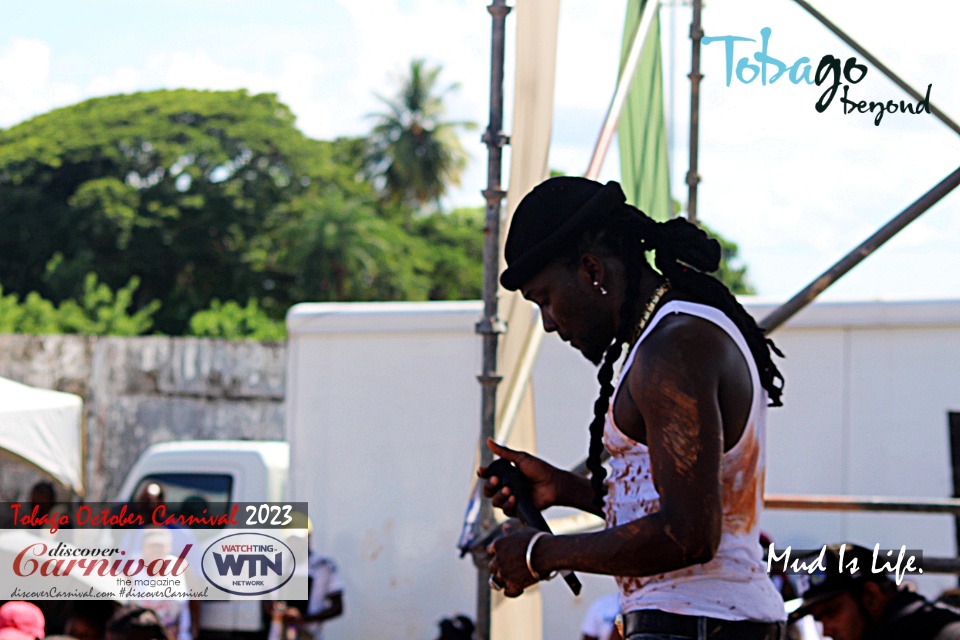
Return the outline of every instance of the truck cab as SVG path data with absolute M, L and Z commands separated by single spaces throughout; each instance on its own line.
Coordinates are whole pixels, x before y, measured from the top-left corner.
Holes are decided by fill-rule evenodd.
M 146 484 L 156 483 L 162 488 L 168 512 L 183 513 L 202 509 L 204 504 L 248 502 L 280 502 L 286 498 L 289 463 L 289 444 L 279 441 L 221 441 L 191 441 L 164 443 L 151 446 L 139 458 L 127 476 L 117 497 L 117 502 L 133 502 Z M 261 633 L 263 629 L 262 603 L 251 600 L 204 602 L 202 606 L 201 625 L 203 637 L 211 640 Z

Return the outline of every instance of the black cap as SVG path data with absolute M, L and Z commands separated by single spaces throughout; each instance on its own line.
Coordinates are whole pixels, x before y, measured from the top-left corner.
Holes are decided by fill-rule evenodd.
M 803 571 L 797 573 L 802 593 L 802 603 L 789 616 L 791 620 L 796 620 L 809 614 L 810 606 L 854 589 L 866 581 L 881 582 L 889 580 L 885 573 L 873 573 L 873 551 L 854 544 L 844 543 L 824 547 L 822 551 L 823 559 L 819 566 L 811 572 Z M 801 563 L 812 568 L 816 565 L 820 552 L 797 559 Z M 851 571 L 852 560 L 856 560 L 857 570 Z
M 578 233 L 589 225 L 590 219 L 599 212 L 624 206 L 626 198 L 619 184 L 613 181 L 604 184 L 584 178 L 562 176 L 548 179 L 536 187 L 522 199 L 513 216 L 504 249 L 505 257 L 508 267 L 500 276 L 500 282 L 506 289 L 515 291 L 557 257 L 578 237 Z

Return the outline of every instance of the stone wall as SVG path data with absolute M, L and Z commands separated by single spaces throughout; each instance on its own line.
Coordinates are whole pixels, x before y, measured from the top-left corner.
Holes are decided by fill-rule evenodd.
M 26 384 L 76 393 L 84 398 L 86 423 L 86 479 L 88 500 L 112 500 L 137 457 L 151 444 L 176 440 L 213 439 L 283 439 L 286 344 L 187 338 L 143 337 L 131 338 L 109 337 L 0 335 L 0 375 Z M 0 500 L 23 497 L 23 490 L 38 478 L 33 472 L 6 463 L 0 477 Z

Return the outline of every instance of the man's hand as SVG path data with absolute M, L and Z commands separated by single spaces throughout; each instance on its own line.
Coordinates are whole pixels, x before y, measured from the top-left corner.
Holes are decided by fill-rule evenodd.
M 530 540 L 538 531 L 531 527 L 512 528 L 508 522 L 503 525 L 504 535 L 490 544 L 487 550 L 490 557 L 489 570 L 491 575 L 504 585 L 503 594 L 507 597 L 515 598 L 522 594 L 525 588 L 531 586 L 537 582 L 531 574 L 526 563 L 526 550 Z
M 527 453 L 513 450 L 495 443 L 492 439 L 488 439 L 487 446 L 496 455 L 513 463 L 517 468 L 530 482 L 533 502 L 539 511 L 558 504 L 560 496 L 561 471 L 542 460 Z M 510 489 L 502 486 L 497 477 L 492 477 L 483 484 L 483 493 L 487 498 L 491 498 L 494 506 L 501 509 L 508 517 L 517 517 L 517 501 Z M 478 476 L 482 477 L 486 470 L 485 466 L 477 469 Z

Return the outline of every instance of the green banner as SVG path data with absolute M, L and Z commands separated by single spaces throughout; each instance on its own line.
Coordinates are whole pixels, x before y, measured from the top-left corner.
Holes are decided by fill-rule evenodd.
M 628 201 L 655 219 L 664 220 L 673 217 L 671 197 L 665 121 L 659 16 L 656 16 L 642 51 L 641 58 L 622 113 L 618 129 L 621 170 L 621 183 Z M 621 53 L 620 68 L 621 74 L 641 17 L 641 11 L 648 0 L 628 0 Z

